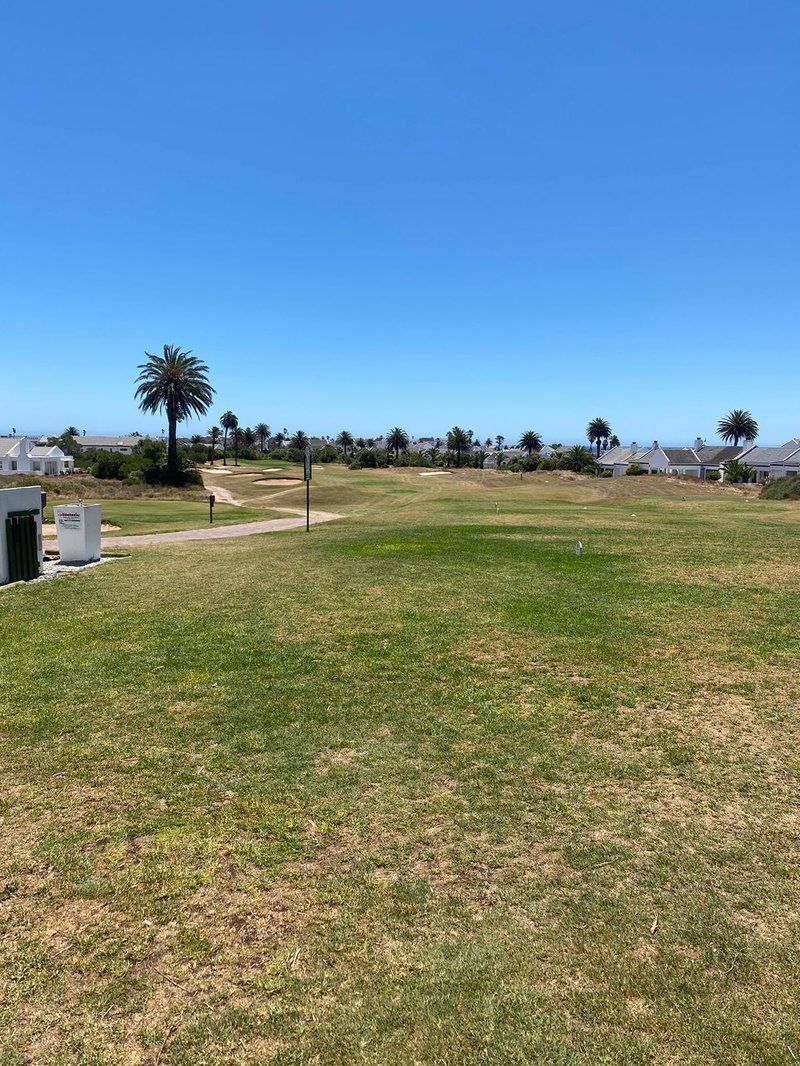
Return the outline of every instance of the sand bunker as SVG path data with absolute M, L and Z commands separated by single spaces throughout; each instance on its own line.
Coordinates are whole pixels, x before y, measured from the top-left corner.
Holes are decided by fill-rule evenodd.
M 298 478 L 262 478 L 254 481 L 253 484 L 260 485 L 297 485 L 302 483 L 302 479 Z
M 429 471 L 420 473 L 419 476 L 427 477 L 430 476 L 436 476 L 450 474 L 452 471 L 442 470 L 440 471 Z

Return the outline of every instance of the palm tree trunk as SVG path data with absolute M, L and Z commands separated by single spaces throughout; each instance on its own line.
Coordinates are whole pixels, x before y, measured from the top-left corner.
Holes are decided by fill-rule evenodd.
M 227 464 L 227 428 L 224 433 L 223 440 L 223 465 L 226 466 Z
M 177 472 L 178 467 L 177 444 L 177 421 L 174 415 L 169 411 L 167 412 L 168 424 L 168 454 L 167 461 L 168 469 L 173 473 Z

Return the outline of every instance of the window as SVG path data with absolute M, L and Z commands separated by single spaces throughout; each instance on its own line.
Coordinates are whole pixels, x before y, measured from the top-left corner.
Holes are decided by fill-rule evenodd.
M 15 460 L 11 460 L 11 468 L 12 472 L 17 470 L 17 461 Z

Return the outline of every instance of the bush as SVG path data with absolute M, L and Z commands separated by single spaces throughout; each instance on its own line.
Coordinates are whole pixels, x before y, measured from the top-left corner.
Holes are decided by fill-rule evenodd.
M 721 477 L 720 471 L 716 470 L 710 470 L 706 472 L 706 481 L 719 481 Z
M 769 484 L 764 486 L 760 494 L 760 498 L 773 500 L 794 499 L 800 499 L 800 476 L 793 476 L 777 478 Z
M 338 461 L 342 458 L 342 454 L 334 445 L 324 445 L 313 452 L 313 461 L 317 463 L 330 463 Z
M 625 474 L 631 476 L 647 475 L 647 469 L 639 463 L 630 463 L 626 469 Z
M 376 468 L 381 465 L 377 451 L 374 449 L 365 448 L 358 450 L 352 458 L 350 463 L 351 469 L 359 469 L 363 467 Z
M 737 460 L 733 460 L 727 465 L 726 478 L 727 482 L 736 483 L 750 482 L 755 480 L 755 472 L 753 468 L 744 463 L 742 463 Z
M 614 475 L 613 470 L 609 469 L 601 470 L 600 477 L 605 478 L 613 477 Z

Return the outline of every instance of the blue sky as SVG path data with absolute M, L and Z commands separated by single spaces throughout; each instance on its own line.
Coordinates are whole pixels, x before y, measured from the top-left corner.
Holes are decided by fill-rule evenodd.
M 136 363 L 168 341 L 190 348 L 209 362 L 218 400 L 203 429 L 229 406 L 247 423 L 374 436 L 396 423 L 415 434 L 440 433 L 456 422 L 485 436 L 537 428 L 549 442 L 577 440 L 590 416 L 605 415 L 623 440 L 712 438 L 717 418 L 734 405 L 751 408 L 770 442 L 800 433 L 800 215 L 800 7 L 794 2 L 505 2 L 209 2 L 65 3 L 7 0 L 0 14 L 0 234 L 0 432 L 61 430 L 69 422 L 93 432 L 158 431 L 161 424 L 138 413 L 132 394 Z

